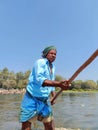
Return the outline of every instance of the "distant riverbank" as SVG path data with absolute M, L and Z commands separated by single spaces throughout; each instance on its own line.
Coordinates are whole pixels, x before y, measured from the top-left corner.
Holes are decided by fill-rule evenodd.
M 0 94 L 21 94 L 25 93 L 26 90 L 24 89 L 8 89 L 10 90 L 6 89 L 0 89 Z M 76 92 L 74 93 L 79 92 L 98 92 L 98 89 L 97 91 L 93 90 L 94 91 L 90 90 L 92 91 L 82 91 L 84 90 L 80 91 L 76 91 L 68 90 L 67 91 L 63 91 L 63 94 L 67 92 L 67 93 L 71 93 L 69 92 L 73 93 Z
M 10 90 L 4 89 L 0 89 L 0 94 L 20 94 L 25 93 L 25 89 L 20 89 L 22 90 L 16 89 L 8 89 Z
M 78 128 L 79 129 L 75 129 L 67 128 L 56 128 L 56 130 L 82 130 Z

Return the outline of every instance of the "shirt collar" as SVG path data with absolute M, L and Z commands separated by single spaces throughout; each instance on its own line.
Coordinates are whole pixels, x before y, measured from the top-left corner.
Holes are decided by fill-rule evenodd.
M 47 58 L 44 58 L 46 62 L 46 64 L 50 65 L 49 64 L 49 62 Z M 51 62 L 51 64 L 53 68 L 53 64 Z

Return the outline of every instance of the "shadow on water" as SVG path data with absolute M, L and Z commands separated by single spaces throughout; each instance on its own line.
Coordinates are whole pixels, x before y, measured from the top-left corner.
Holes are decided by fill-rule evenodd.
M 98 130 L 98 93 L 86 93 L 78 92 L 80 93 L 75 92 L 77 93 L 64 93 L 62 96 L 58 97 L 56 102 L 57 102 L 53 107 L 53 112 L 54 114 L 56 127 L 73 128 L 77 129 L 79 128 L 83 130 Z M 7 129 L 14 130 L 20 130 L 21 125 L 18 120 L 19 119 L 19 115 L 20 105 L 22 99 L 22 95 L 18 95 L 18 94 L 16 95 L 0 95 L 0 130 L 9 130 Z M 40 122 L 37 122 L 35 130 L 42 130 L 43 126 L 42 125 Z M 32 129 L 34 130 L 34 128 Z

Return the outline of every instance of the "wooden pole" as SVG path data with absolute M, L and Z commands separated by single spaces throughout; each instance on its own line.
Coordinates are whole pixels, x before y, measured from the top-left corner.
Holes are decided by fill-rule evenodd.
M 78 76 L 80 72 L 84 70 L 98 55 L 98 48 L 86 61 L 82 64 L 70 78 L 68 81 L 69 84 Z M 61 90 L 57 92 L 57 93 L 54 97 L 51 102 L 52 102 L 60 95 L 63 90 L 61 88 Z

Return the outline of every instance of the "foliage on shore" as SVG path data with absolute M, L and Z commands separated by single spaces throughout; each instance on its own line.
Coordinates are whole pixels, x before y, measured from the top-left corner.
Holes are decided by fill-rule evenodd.
M 14 89 L 18 89 L 22 90 L 26 88 L 28 82 L 28 78 L 30 74 L 31 71 L 29 70 L 23 73 L 24 72 L 20 72 L 14 73 L 13 71 L 9 71 L 8 68 L 4 68 L 3 70 L 0 70 L 0 88 L 3 89 L 8 89 L 6 90 Z M 71 90 L 75 90 L 79 91 L 84 90 L 98 90 L 98 79 L 96 82 L 92 80 L 88 80 L 84 81 L 80 80 L 75 80 L 77 81 L 73 81 L 70 88 Z M 66 78 L 59 76 L 61 75 L 56 75 L 56 80 L 59 81 L 63 79 L 67 79 Z M 55 89 L 58 90 L 59 90 L 59 88 Z

